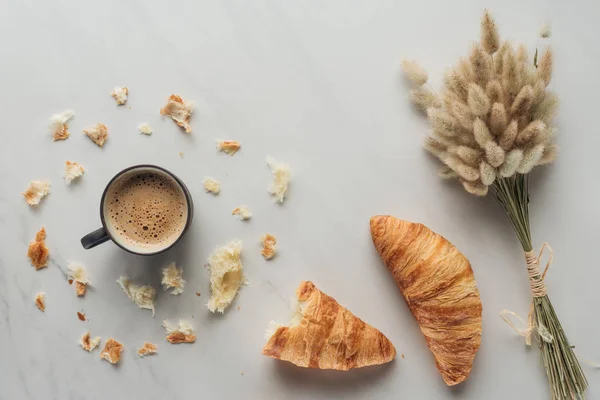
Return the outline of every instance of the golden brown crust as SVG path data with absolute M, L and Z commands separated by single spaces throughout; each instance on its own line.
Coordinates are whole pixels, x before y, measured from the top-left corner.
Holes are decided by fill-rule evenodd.
M 86 314 L 79 312 L 77 312 L 78 319 L 81 321 L 86 321 Z
M 261 239 L 263 246 L 263 250 L 262 248 L 261 253 L 266 260 L 269 260 L 274 257 L 274 256 L 276 252 L 276 238 L 275 236 L 268 233 L 264 234 Z
M 473 360 L 480 344 L 482 306 L 473 273 L 469 262 L 463 254 L 447 240 L 421 224 L 403 221 L 390 216 L 377 216 L 370 219 L 371 235 L 378 252 L 393 276 L 411 311 L 418 323 L 430 349 L 434 355 L 438 369 L 447 385 L 455 385 L 467 379 L 472 367 Z
M 89 352 L 90 352 L 98 346 L 101 340 L 101 338 L 100 337 L 96 337 L 92 339 L 89 331 L 82 336 L 80 343 L 83 349 Z
M 46 232 L 44 226 L 37 233 L 34 241 L 30 243 L 27 255 L 30 259 L 32 265 L 37 270 L 47 267 L 47 265 L 49 254 L 49 250 L 46 246 L 45 243 Z
M 178 95 L 172 94 L 169 98 L 167 104 L 160 110 L 160 114 L 169 116 L 178 126 L 184 129 L 186 133 L 191 133 L 191 127 L 190 123 L 192 110 L 192 107 L 188 104 Z
M 40 311 L 45 312 L 46 305 L 45 302 L 45 293 L 40 292 L 40 293 L 37 294 L 35 299 L 35 303 L 37 307 Z
M 100 357 L 108 361 L 112 364 L 115 364 L 119 362 L 121 353 L 124 349 L 123 345 L 117 341 L 112 338 L 109 338 L 106 343 L 104 348 L 100 354 Z
M 96 144 L 100 147 L 104 147 L 103 146 L 105 142 L 108 137 L 108 130 L 107 126 L 102 123 L 97 123 L 95 127 L 84 129 L 83 132 Z
M 75 283 L 75 288 L 77 296 L 84 296 L 87 288 L 87 285 L 88 284 L 77 281 Z
M 264 355 L 289 362 L 302 367 L 343 370 L 387 363 L 394 359 L 396 351 L 393 345 L 381 332 L 358 318 L 345 308 L 338 304 L 336 300 L 317 289 L 312 282 L 302 282 L 296 292 L 298 300 L 303 303 L 303 312 L 301 321 L 294 327 L 279 327 L 269 339 L 262 351 Z
M 157 353 L 157 346 L 154 344 L 149 342 L 145 342 L 142 347 L 138 349 L 137 354 L 141 357 Z
M 53 133 L 53 140 L 55 141 L 62 140 L 66 140 L 70 135 L 67 124 L 63 124 L 61 125 L 56 127 L 56 128 Z
M 217 142 L 217 149 L 220 151 L 232 156 L 239 150 L 241 146 L 241 142 L 228 140 L 226 141 L 221 141 Z
M 171 344 L 190 343 L 194 343 L 196 339 L 196 335 L 192 333 L 193 334 L 186 334 L 180 331 L 175 331 L 170 333 L 166 336 L 166 340 L 170 342 Z

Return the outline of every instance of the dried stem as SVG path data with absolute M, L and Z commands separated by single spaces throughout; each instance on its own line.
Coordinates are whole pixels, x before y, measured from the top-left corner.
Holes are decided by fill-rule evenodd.
M 541 352 L 541 362 L 545 368 L 549 381 L 552 400 L 562 400 L 585 399 L 584 393 L 588 385 L 586 378 L 556 314 L 548 295 L 541 297 L 533 297 L 535 335 L 538 341 Z M 506 213 L 525 252 L 533 250 L 530 231 L 528 206 L 529 200 L 528 188 L 529 178 L 528 174 L 517 174 L 507 178 L 499 178 L 490 186 L 496 198 Z M 540 326 L 546 329 L 550 336 L 544 340 L 539 333 Z

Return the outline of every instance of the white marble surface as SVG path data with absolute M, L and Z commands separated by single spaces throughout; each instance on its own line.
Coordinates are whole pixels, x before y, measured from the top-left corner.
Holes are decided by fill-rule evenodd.
M 546 283 L 570 339 L 582 358 L 600 360 L 597 284 L 600 274 L 595 255 L 600 195 L 597 125 L 600 59 L 598 43 L 600 9 L 591 1 L 476 2 L 314 1 L 80 1 L 4 1 L 0 15 L 0 121 L 0 399 L 294 399 L 317 398 L 372 399 L 464 399 L 548 398 L 547 384 L 535 349 L 531 349 L 497 317 L 503 307 L 526 315 L 530 299 L 524 267 L 516 238 L 493 199 L 480 200 L 435 177 L 436 164 L 419 147 L 427 125 L 407 101 L 407 86 L 398 72 L 400 56 L 414 57 L 427 67 L 437 84 L 445 67 L 467 51 L 469 41 L 476 39 L 482 7 L 491 7 L 505 35 L 535 45 L 537 31 L 544 21 L 552 23 L 556 63 L 553 87 L 563 100 L 559 118 L 561 157 L 555 165 L 533 175 L 532 221 L 535 246 L 549 240 L 557 254 Z M 484 307 L 484 337 L 469 381 L 457 388 L 445 387 L 416 324 L 370 241 L 368 217 L 382 212 L 425 223 L 454 242 L 472 261 Z M 343 373 L 302 369 L 260 356 L 268 320 L 287 321 L 289 300 L 301 280 L 310 280 L 390 338 L 404 356 L 385 366 Z M 81 249 L 79 237 L 99 226 L 98 203 L 103 187 L 116 172 L 135 163 L 155 163 L 176 172 L 190 187 L 196 204 L 195 222 L 183 242 L 166 254 L 151 258 L 131 256 L 110 243 L 89 251 Z M 211 250 L 235 237 L 245 241 L 243 262 L 251 284 L 243 289 L 226 315 L 210 315 L 205 306 L 209 293 L 205 262 Z M 115 281 L 122 274 L 159 288 L 161 266 L 172 260 L 183 266 L 188 287 L 181 297 L 159 291 L 156 317 L 130 303 Z M 79 348 L 78 337 L 88 329 L 95 335 L 118 338 L 127 348 L 116 368 Z M 290 164 L 294 176 L 289 199 L 281 206 L 275 205 L 266 190 L 271 178 L 264 161 L 267 154 Z M 198 103 L 189 136 L 157 113 L 172 92 Z M 199 336 L 195 345 L 167 345 L 161 319 L 191 318 Z M 51 259 L 49 268 L 35 272 L 26 258 L 27 245 L 42 224 L 47 228 Z M 77 298 L 64 277 L 67 260 L 83 262 L 93 284 L 85 298 Z M 52 142 L 46 127 L 51 115 L 68 108 L 76 110 L 68 141 Z M 31 179 L 51 179 L 53 192 L 37 208 L 29 208 L 20 195 Z M 267 230 L 278 235 L 280 254 L 270 263 L 259 255 L 259 236 Z M 100 121 L 109 125 L 110 139 L 102 150 L 90 142 L 80 131 Z M 87 170 L 81 181 L 68 188 L 61 177 L 66 158 L 83 163 Z M 215 138 L 241 140 L 244 148 L 232 158 L 215 152 Z M 201 181 L 206 174 L 222 180 L 222 192 L 217 198 L 203 193 Z M 129 107 L 117 107 L 109 93 L 116 84 L 130 87 Z M 143 341 L 158 342 L 160 355 L 141 360 L 134 352 Z M 247 224 L 230 216 L 231 208 L 248 203 L 255 217 Z M 600 396 L 600 374 L 586 366 L 592 399 Z M 47 311 L 41 314 L 32 303 L 36 292 L 47 292 Z M 149 138 L 136 132 L 140 122 L 149 122 L 156 132 Z M 87 313 L 89 322 L 79 322 L 76 310 Z

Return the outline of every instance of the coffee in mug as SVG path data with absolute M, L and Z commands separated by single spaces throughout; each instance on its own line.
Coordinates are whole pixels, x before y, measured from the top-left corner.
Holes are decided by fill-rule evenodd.
M 101 219 L 104 227 L 83 237 L 82 244 L 87 249 L 110 239 L 124 249 L 137 254 L 156 254 L 169 248 L 177 242 L 191 222 L 193 211 L 191 196 L 182 181 L 171 173 L 159 167 L 147 165 L 140 165 L 122 171 L 109 182 L 103 194 L 101 202 Z

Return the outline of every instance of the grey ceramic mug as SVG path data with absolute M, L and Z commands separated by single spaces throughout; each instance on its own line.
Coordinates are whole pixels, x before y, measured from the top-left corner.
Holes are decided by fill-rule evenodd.
M 192 197 L 188 189 L 181 179 L 174 174 L 164 168 L 153 165 L 144 164 L 132 166 L 121 171 L 110 180 L 103 192 L 100 203 L 100 216 L 102 227 L 84 236 L 81 240 L 82 246 L 86 249 L 90 249 L 111 239 L 117 245 L 130 253 L 142 255 L 152 255 L 161 253 L 173 247 L 183 236 L 191 224 L 194 210 Z M 160 248 L 150 250 L 128 244 L 118 238 L 111 227 L 107 225 L 106 209 L 107 193 L 112 186 L 123 179 L 139 174 L 144 174 L 146 173 L 155 173 L 173 182 L 181 191 L 185 199 L 187 208 L 187 215 L 185 225 L 178 237 L 171 242 Z

